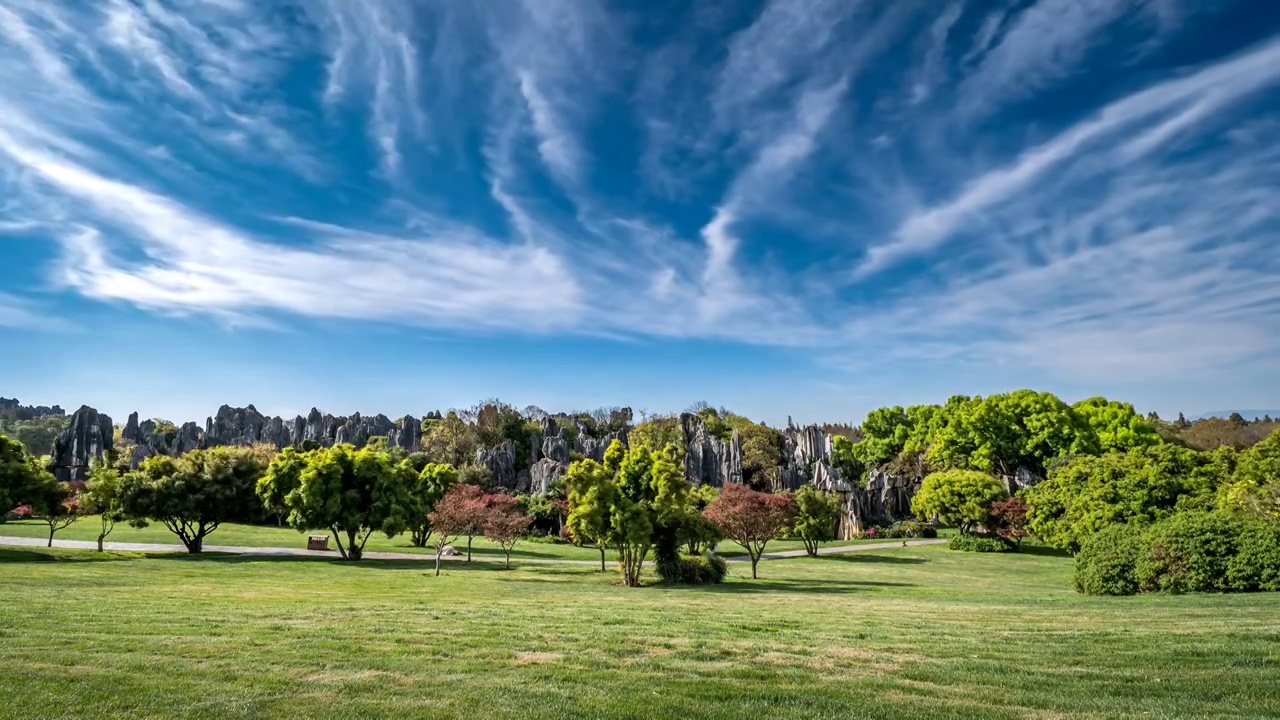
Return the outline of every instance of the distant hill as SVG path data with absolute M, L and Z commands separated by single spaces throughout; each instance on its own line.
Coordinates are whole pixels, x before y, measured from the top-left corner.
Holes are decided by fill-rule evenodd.
M 1257 418 L 1270 417 L 1274 419 L 1280 417 L 1280 409 L 1244 409 L 1240 410 L 1227 410 L 1208 412 L 1191 419 L 1196 420 L 1212 418 L 1221 418 L 1225 419 L 1238 412 L 1244 418 L 1251 421 Z

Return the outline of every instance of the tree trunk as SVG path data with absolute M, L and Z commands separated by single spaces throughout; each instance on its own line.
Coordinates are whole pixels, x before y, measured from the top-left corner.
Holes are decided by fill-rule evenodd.
M 751 560 L 752 580 L 757 579 L 757 566 L 760 556 L 763 553 L 758 554 L 750 554 Z
M 354 561 L 360 560 L 362 556 L 362 545 L 356 542 L 356 532 L 348 532 L 348 559 Z
M 435 559 L 435 576 L 438 577 L 440 573 L 440 564 L 442 551 L 442 547 L 441 549 L 437 551 Z
M 100 534 L 97 538 L 97 551 L 101 553 L 104 551 L 104 535 Z
M 189 554 L 198 554 L 202 552 L 203 536 L 197 535 L 191 538 L 187 543 L 187 547 Z
M 467 562 L 471 562 L 471 556 L 472 544 L 473 536 L 468 536 L 467 551 Z
M 49 533 L 47 547 L 52 548 L 52 544 L 54 536 L 55 530 L 54 524 L 51 522 L 49 525 Z
M 509 571 L 510 565 L 510 550 L 506 548 L 505 557 L 505 566 Z
M 605 547 L 602 544 L 598 547 L 600 554 L 600 570 L 602 573 L 607 571 L 606 568 Z

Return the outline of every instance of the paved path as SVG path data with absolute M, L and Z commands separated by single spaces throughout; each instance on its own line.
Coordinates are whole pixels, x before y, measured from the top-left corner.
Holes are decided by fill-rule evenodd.
M 204 545 L 205 552 L 255 556 L 280 557 L 304 557 L 339 558 L 337 551 L 314 551 L 298 548 Z M 818 552 L 823 555 L 888 549 L 945 543 L 946 539 L 928 539 L 842 546 L 819 547 Z M 154 553 L 186 553 L 185 547 L 180 544 L 110 542 L 104 542 L 104 549 L 116 551 Z M 434 554 L 370 551 L 363 554 L 366 559 L 407 560 L 434 562 Z M 512 557 L 512 561 L 523 564 L 562 564 L 599 566 L 599 560 Z M 46 547 L 47 538 L 0 536 L 0 545 L 35 547 Z M 96 541 L 55 540 L 53 544 L 55 548 L 76 549 L 96 549 Z M 805 551 L 801 549 L 763 554 L 761 560 L 783 559 L 805 556 Z M 503 562 L 503 557 L 491 555 L 473 555 L 473 560 L 484 562 Z M 749 562 L 748 555 L 725 556 L 727 562 Z M 442 558 L 455 561 L 465 559 L 465 555 Z

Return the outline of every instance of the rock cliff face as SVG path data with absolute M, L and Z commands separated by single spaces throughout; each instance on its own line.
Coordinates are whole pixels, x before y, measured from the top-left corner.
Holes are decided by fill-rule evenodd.
M 549 488 L 567 472 L 568 463 L 556 461 L 550 458 L 544 457 L 533 464 L 529 469 L 530 481 L 529 492 L 534 494 L 545 495 L 549 492 Z
M 742 464 L 741 441 L 739 433 L 735 430 L 727 443 L 709 433 L 702 418 L 696 414 L 684 413 L 679 419 L 684 442 L 684 466 L 686 477 L 695 485 L 710 485 L 716 487 L 742 482 Z
M 113 449 L 114 426 L 110 417 L 87 406 L 82 406 L 72 415 L 66 428 L 56 437 L 50 462 L 50 469 L 60 481 L 82 481 L 87 479 L 87 472 L 92 460 L 101 458 Z
M 516 460 L 515 456 L 516 452 L 514 443 L 509 439 L 497 446 L 477 449 L 475 459 L 476 464 L 488 468 L 491 474 L 491 482 L 493 487 L 514 490 L 521 490 L 517 481 Z
M 409 452 L 413 452 L 419 450 L 421 446 L 421 421 L 412 416 L 404 416 L 397 427 L 392 429 L 388 435 L 388 445 L 401 448 Z

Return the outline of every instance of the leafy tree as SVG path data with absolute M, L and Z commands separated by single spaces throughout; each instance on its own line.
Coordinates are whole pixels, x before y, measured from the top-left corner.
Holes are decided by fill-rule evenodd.
M 450 411 L 446 416 L 431 423 L 428 429 L 424 420 L 424 434 L 421 440 L 421 448 L 436 462 L 443 462 L 458 468 L 474 459 L 475 453 L 480 444 L 480 436 L 475 427 L 462 419 L 456 411 Z
M 978 470 L 1003 475 L 1011 475 L 1021 468 L 1042 474 L 1051 459 L 1066 455 L 1089 454 L 1098 452 L 1098 440 L 1087 421 L 1053 394 L 1021 390 L 1006 394 L 973 399 L 953 407 L 953 415 L 939 431 L 928 451 L 928 460 L 934 467 Z
M 1008 495 L 1000 482 L 986 473 L 968 470 L 951 470 L 932 473 L 925 478 L 920 489 L 913 497 L 911 503 L 912 512 L 922 519 L 927 520 L 936 515 L 944 522 L 957 525 L 963 535 L 968 533 L 987 518 L 987 508 L 994 502 L 1004 498 Z
M 678 446 L 682 444 L 684 440 L 680 426 L 679 418 L 675 416 L 655 416 L 640 423 L 629 432 L 628 436 L 632 446 L 646 446 L 652 448 L 661 448 L 673 444 Z
M 0 435 L 0 517 L 16 506 L 30 502 L 31 498 L 51 477 L 35 458 L 28 454 L 23 445 L 16 440 Z
M 705 516 L 713 522 L 724 536 L 740 544 L 748 551 L 751 561 L 753 579 L 757 578 L 757 565 L 768 541 L 776 537 L 792 523 L 795 516 L 795 502 L 789 493 L 773 494 L 756 491 L 742 484 L 730 484 L 725 486 L 717 497 L 704 512 Z
M 817 557 L 818 544 L 833 540 L 841 511 L 839 495 L 820 490 L 811 485 L 804 485 L 794 495 L 796 515 L 793 533 L 803 541 L 807 554 L 812 557 Z
M 343 559 L 360 560 L 368 537 L 378 530 L 391 537 L 405 530 L 408 487 L 412 480 L 412 468 L 406 463 L 393 463 L 386 452 L 373 447 L 358 449 L 346 443 L 301 454 L 301 467 L 294 464 L 276 463 L 257 489 L 259 498 L 283 498 L 283 504 L 289 508 L 288 522 L 300 531 L 326 529 L 333 533 Z
M 440 463 L 429 463 L 423 467 L 411 484 L 408 491 L 406 515 L 412 543 L 415 547 L 426 547 L 432 533 L 429 516 L 436 504 L 452 486 L 458 482 L 458 473 L 451 465 Z
M 1166 444 L 1136 448 L 1126 453 L 1111 453 L 1104 456 L 1078 456 L 1054 467 L 1046 480 L 1020 493 L 1028 505 L 1028 531 L 1051 545 L 1077 552 L 1086 538 L 1109 525 L 1123 523 L 1149 524 L 1180 510 L 1208 508 L 1212 503 L 1216 489 L 1225 479 L 1219 475 L 1223 466 L 1210 455 Z
M 523 511 L 517 499 L 509 495 L 495 494 L 484 496 L 483 501 L 485 509 L 483 523 L 483 533 L 486 538 L 496 543 L 504 550 L 506 568 L 510 567 L 510 553 L 518 539 L 528 531 L 532 518 Z
M 857 449 L 857 445 L 844 436 L 838 435 L 832 437 L 832 461 L 833 465 L 847 481 L 854 485 L 865 486 L 867 469 Z
M 988 509 L 988 515 L 985 524 L 988 530 L 1019 548 L 1022 540 L 1028 533 L 1026 529 L 1028 506 L 1021 498 L 1014 496 L 992 502 Z
M 0 419 L 0 435 L 6 435 L 19 442 L 31 456 L 37 457 L 51 453 L 56 437 L 68 425 L 69 419 L 64 414 L 49 414 L 29 418 L 7 419 Z
M 717 488 L 707 485 L 690 488 L 686 509 L 679 523 L 679 543 L 685 546 L 689 555 L 696 555 L 714 546 L 722 537 L 717 527 L 702 513 L 715 499 L 720 492 Z
M 144 527 L 151 521 L 159 522 L 178 537 L 190 553 L 201 553 L 205 538 L 225 522 L 247 521 L 256 517 L 260 504 L 255 495 L 256 484 L 266 470 L 260 456 L 245 448 L 219 447 L 189 452 L 180 458 L 156 456 L 146 459 L 139 470 L 125 475 L 119 492 L 121 513 L 134 527 Z
M 313 451 L 302 451 L 293 447 L 287 447 L 282 450 L 269 462 L 266 473 L 256 486 L 255 491 L 267 511 L 276 517 L 278 526 L 291 512 L 286 497 L 301 484 L 301 476 L 307 465 Z
M 532 462 L 532 447 L 530 430 L 523 415 L 512 406 L 495 398 L 479 405 L 469 413 L 476 417 L 476 432 L 481 445 L 494 446 L 500 444 L 505 440 L 511 440 L 515 448 L 516 465 L 526 465 Z
M 1229 483 L 1222 486 L 1219 491 L 1220 504 L 1227 508 L 1245 510 L 1265 518 L 1280 520 L 1280 429 L 1240 454 Z
M 28 488 L 25 502 L 31 507 L 31 516 L 45 522 L 49 528 L 47 547 L 52 547 L 55 532 L 71 525 L 80 517 L 80 505 L 78 496 L 69 486 L 54 479 L 52 475 L 46 472 L 44 477 Z
M 1094 397 L 1072 405 L 1072 409 L 1082 416 L 1097 437 L 1099 449 L 1103 452 L 1118 451 L 1126 451 L 1133 448 L 1159 444 L 1161 439 L 1152 423 L 1138 414 L 1131 404 L 1115 401 L 1110 401 L 1102 397 Z
M 125 520 L 122 502 L 122 491 L 124 483 L 124 473 L 115 464 L 98 462 L 92 465 L 89 472 L 89 478 L 81 501 L 86 507 L 97 511 L 100 525 L 97 539 L 97 551 L 103 552 L 105 539 L 113 530 L 117 522 Z
M 458 476 L 457 481 L 460 484 L 473 485 L 482 488 L 488 488 L 492 483 L 492 473 L 486 466 L 470 462 L 457 467 Z
M 613 475 L 602 465 L 594 460 L 584 459 L 571 464 L 564 478 L 566 487 L 568 507 L 567 525 L 571 536 L 576 542 L 593 544 L 600 550 L 600 572 L 606 572 L 605 553 L 611 530 L 611 521 L 616 489 L 613 482 Z
M 482 520 L 484 512 L 484 494 L 481 489 L 473 485 L 458 484 L 450 487 L 437 503 L 428 518 L 435 535 L 435 575 L 439 576 L 441 559 L 444 549 L 452 542 L 463 535 L 474 532 L 478 520 Z

